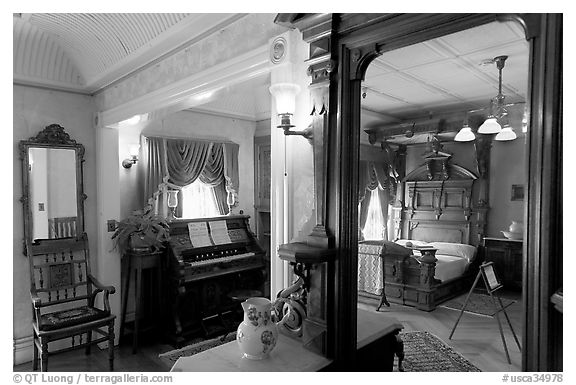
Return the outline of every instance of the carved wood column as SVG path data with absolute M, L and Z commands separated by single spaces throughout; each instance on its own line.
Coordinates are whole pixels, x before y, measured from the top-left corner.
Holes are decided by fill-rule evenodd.
M 328 153 L 327 148 L 329 136 L 330 75 L 335 67 L 330 53 L 331 41 L 331 19 L 329 15 L 322 16 L 326 23 L 311 29 L 309 20 L 299 25 L 297 20 L 291 19 L 295 15 L 287 15 L 286 23 L 297 26 L 303 34 L 303 38 L 309 45 L 309 57 L 306 62 L 309 66 L 307 73 L 311 78 L 311 84 L 309 88 L 311 99 L 310 113 L 312 117 L 312 122 L 309 128 L 312 132 L 314 182 L 315 224 L 310 234 L 306 236 L 304 241 L 281 245 L 278 250 L 280 258 L 289 262 L 295 268 L 303 263 L 307 274 L 306 287 L 307 293 L 306 316 L 302 326 L 302 342 L 308 349 L 327 356 L 331 356 L 329 343 L 333 342 L 329 339 L 329 297 L 328 276 L 334 257 L 334 237 L 327 227 L 327 213 Z M 276 23 L 283 24 L 282 20 L 277 19 Z
M 486 231 L 487 213 L 489 209 L 489 201 L 490 159 L 490 155 L 492 144 L 492 136 L 477 135 L 477 137 L 474 145 L 475 149 L 477 170 L 479 176 L 478 181 L 479 185 L 478 198 L 475 209 L 477 213 L 477 244 L 481 244 Z
M 397 160 L 396 163 L 397 165 L 398 181 L 396 188 L 396 199 L 393 206 L 393 212 L 394 228 L 393 239 L 399 239 L 401 235 L 402 221 L 402 212 L 404 204 L 405 194 L 404 185 L 403 180 L 406 174 L 406 165 L 407 145 L 400 145 L 396 153 Z

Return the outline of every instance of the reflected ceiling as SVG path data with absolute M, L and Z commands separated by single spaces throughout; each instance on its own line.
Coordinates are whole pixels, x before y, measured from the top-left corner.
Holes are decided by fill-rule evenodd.
M 528 74 L 528 44 L 524 36 L 524 32 L 519 24 L 511 22 L 502 23 L 496 22 L 385 53 L 369 65 L 363 86 L 366 97 L 362 100 L 363 115 L 362 122 L 362 129 L 380 127 L 394 123 L 409 123 L 415 120 L 427 119 L 444 113 L 468 111 L 487 107 L 490 101 L 498 92 L 498 71 L 494 63 L 487 63 L 496 56 L 508 55 L 503 72 L 503 93 L 506 97 L 506 103 L 524 102 L 527 94 Z

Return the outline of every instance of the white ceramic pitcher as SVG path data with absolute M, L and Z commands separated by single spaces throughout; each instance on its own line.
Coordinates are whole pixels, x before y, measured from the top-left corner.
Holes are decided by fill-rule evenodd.
M 523 231 L 523 224 L 522 222 L 513 220 L 508 230 L 513 233 L 522 233 Z
M 267 357 L 276 345 L 278 337 L 278 327 L 285 323 L 290 316 L 292 308 L 287 299 L 283 298 L 277 298 L 273 304 L 268 298 L 258 297 L 254 297 L 248 299 L 241 304 L 244 312 L 244 317 L 243 322 L 238 326 L 236 339 L 245 358 L 259 360 Z M 280 302 L 288 304 L 288 311 L 279 321 L 280 315 L 277 314 L 276 305 Z

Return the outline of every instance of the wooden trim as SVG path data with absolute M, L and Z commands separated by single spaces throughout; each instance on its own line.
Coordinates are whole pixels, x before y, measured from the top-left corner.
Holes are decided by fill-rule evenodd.
M 539 24 L 531 20 L 526 25 L 538 27 L 538 33 L 527 30 L 527 35 L 531 37 L 531 60 L 529 96 L 530 95 L 527 162 L 528 169 L 525 214 L 524 220 L 527 230 L 524 246 L 523 290 L 524 306 L 524 331 L 522 340 L 523 370 L 532 371 L 562 371 L 562 332 L 562 315 L 554 311 L 550 303 L 550 297 L 562 284 L 562 260 L 563 256 L 562 223 L 562 14 L 544 14 L 539 16 Z
M 340 81 L 331 83 L 331 95 L 337 89 L 337 108 L 330 110 L 332 124 L 336 127 L 335 134 L 331 140 L 332 148 L 329 149 L 330 168 L 329 199 L 334 202 L 335 210 L 328 210 L 335 213 L 329 220 L 330 227 L 334 229 L 337 249 L 333 286 L 334 294 L 334 305 L 333 309 L 335 341 L 334 354 L 335 361 L 344 370 L 355 367 L 356 353 L 357 285 L 358 203 L 358 171 L 360 140 L 361 81 L 350 81 L 349 76 L 350 51 L 344 47 L 339 47 L 339 76 L 344 78 Z
M 241 82 L 261 75 L 270 72 L 271 68 L 269 57 L 269 46 L 265 45 L 247 53 L 192 75 L 174 83 L 136 98 L 120 105 L 98 113 L 96 127 L 104 127 L 115 124 L 129 117 L 148 111 L 153 111 L 174 106 L 185 102 L 194 96 L 213 90 Z M 189 105 L 179 109 L 193 107 Z
M 524 222 L 528 228 L 524 246 L 524 300 L 523 371 L 562 371 L 562 341 L 557 332 L 562 326 L 561 313 L 554 311 L 549 298 L 562 284 L 562 31 L 562 14 L 393 14 L 385 17 L 374 13 L 373 20 L 365 14 L 359 27 L 349 28 L 350 15 L 333 15 L 329 30 L 324 31 L 331 39 L 330 59 L 338 62 L 337 70 L 330 75 L 330 103 L 328 127 L 329 137 L 327 151 L 329 161 L 326 167 L 328 175 L 327 196 L 328 228 L 334 231 L 337 253 L 336 262 L 327 277 L 335 277 L 329 282 L 333 323 L 329 325 L 336 367 L 344 369 L 353 365 L 356 315 L 357 233 L 357 190 L 359 153 L 360 84 L 371 61 L 382 53 L 491 22 L 515 20 L 523 25 L 530 44 L 529 124 L 526 180 L 528 188 Z M 298 14 L 287 22 L 313 32 L 326 18 L 313 15 L 306 21 L 306 16 Z
M 561 258 L 562 254 L 561 209 L 561 108 L 562 60 L 561 40 L 562 15 L 535 15 L 541 22 L 536 24 L 533 15 L 427 15 L 425 23 L 421 23 L 423 15 L 405 15 L 371 26 L 365 31 L 358 31 L 343 39 L 339 50 L 352 52 L 350 65 L 341 64 L 339 76 L 341 80 L 340 93 L 343 102 L 341 106 L 342 126 L 348 130 L 357 128 L 347 114 L 354 113 L 355 102 L 354 96 L 347 97 L 341 94 L 354 79 L 363 79 L 365 71 L 370 61 L 384 50 L 391 50 L 496 20 L 516 20 L 522 22 L 528 36 L 532 36 L 531 53 L 531 113 L 527 181 L 529 186 L 527 211 L 525 221 L 529 229 L 524 255 L 525 329 L 523 344 L 523 371 L 542 371 L 561 368 L 562 364 L 554 359 L 562 344 L 554 336 L 554 328 L 560 321 L 548 311 L 550 295 L 561 285 Z M 353 184 L 357 172 L 354 164 L 349 167 L 342 167 L 339 181 L 335 181 L 337 189 L 344 190 L 344 184 Z M 352 194 L 340 193 L 340 207 L 352 208 Z M 351 232 L 358 219 L 339 212 L 339 216 L 343 222 L 347 220 Z M 344 228 L 339 231 L 341 250 L 343 245 L 342 241 L 351 238 Z M 342 144 L 336 151 L 350 153 L 349 142 Z M 337 297 L 343 299 L 347 295 L 337 291 Z M 341 283 L 338 287 L 348 290 L 352 288 Z M 353 158 L 349 157 L 347 165 L 353 164 Z M 337 331 L 338 335 L 348 339 L 346 335 Z M 350 249 L 348 254 L 354 254 Z

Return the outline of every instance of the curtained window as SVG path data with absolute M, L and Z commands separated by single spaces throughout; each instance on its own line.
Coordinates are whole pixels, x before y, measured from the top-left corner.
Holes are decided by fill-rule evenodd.
M 203 189 L 210 189 L 219 214 L 224 215 L 236 204 L 239 181 L 238 174 L 238 145 L 234 143 L 223 143 L 208 141 L 154 137 L 146 137 L 144 143 L 144 162 L 146 169 L 145 196 L 149 204 L 153 205 L 156 213 L 167 216 L 168 212 L 167 203 L 167 196 L 168 190 L 178 190 L 178 207 L 176 211 L 176 216 L 183 216 L 183 207 L 187 207 L 187 213 L 194 212 L 190 207 L 194 205 L 202 206 L 206 203 L 207 195 Z M 187 187 L 195 184 L 195 188 Z
M 181 208 L 181 215 L 179 212 L 176 216 L 183 218 L 189 218 L 210 217 L 220 215 L 221 213 L 216 201 L 216 197 L 213 188 L 205 184 L 199 180 L 198 180 L 182 188 L 181 193 L 182 198 L 179 205 Z
M 387 219 L 391 217 L 389 213 L 391 206 L 385 207 L 381 207 L 381 201 L 378 195 L 384 191 L 377 188 L 366 193 L 370 195 L 370 202 L 368 206 L 367 218 L 362 231 L 364 240 L 387 240 L 387 233 L 388 223 L 386 223 L 382 210 L 383 209 L 388 211 Z
M 359 168 L 359 235 L 358 233 L 359 240 L 372 239 L 379 239 L 388 240 L 388 231 L 391 205 L 394 201 L 394 196 L 396 189 L 397 174 L 392 162 L 382 162 L 360 161 Z

